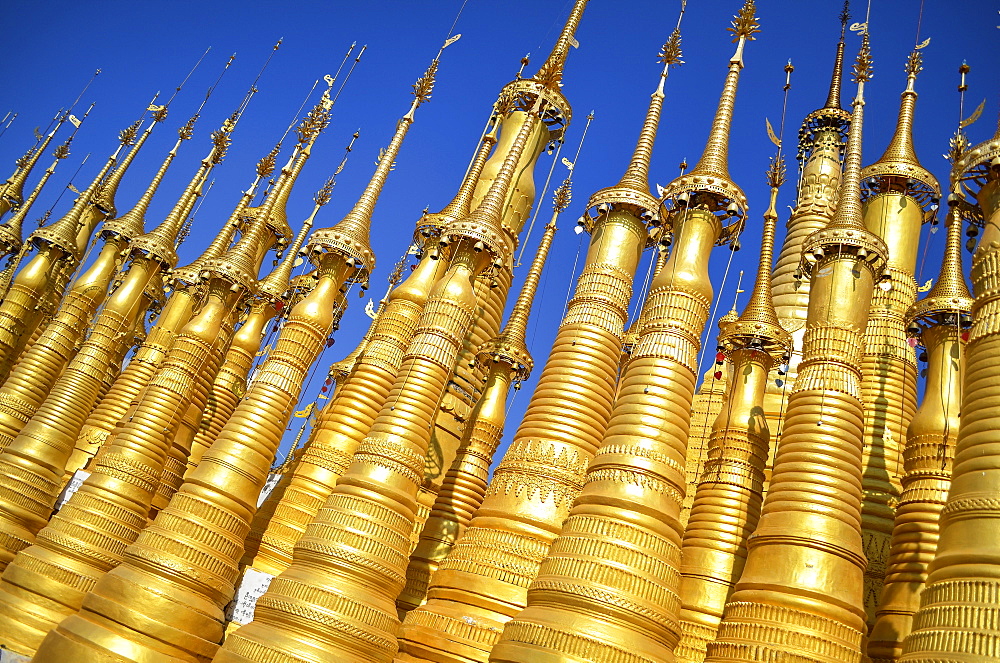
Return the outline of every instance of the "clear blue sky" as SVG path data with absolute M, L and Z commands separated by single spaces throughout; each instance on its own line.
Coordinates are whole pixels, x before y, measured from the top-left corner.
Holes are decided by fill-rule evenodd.
M 5 7 L 7 29 L 0 46 L 5 95 L 0 100 L 0 117 L 11 109 L 20 115 L 0 141 L 0 168 L 7 170 L 32 142 L 32 127 L 45 127 L 56 110 L 71 103 L 96 67 L 104 70 L 80 103 L 98 102 L 74 143 L 72 157 L 62 165 L 36 207 L 37 215 L 51 206 L 85 154 L 93 153 L 75 182 L 84 185 L 114 148 L 117 131 L 133 122 L 157 89 L 169 94 L 208 45 L 212 49 L 138 159 L 120 189 L 117 203 L 122 213 L 133 203 L 231 52 L 238 55 L 161 188 L 146 223 L 158 223 L 207 150 L 209 132 L 233 110 L 279 36 L 285 40 L 259 84 L 260 91 L 250 105 L 180 256 L 183 263 L 201 251 L 218 229 L 253 174 L 253 163 L 273 146 L 315 80 L 335 70 L 351 41 L 369 45 L 288 205 L 294 227 L 311 209 L 311 194 L 336 167 L 350 134 L 361 126 L 362 136 L 317 226 L 332 225 L 347 210 L 371 174 L 374 159 L 409 104 L 410 84 L 422 73 L 447 33 L 462 0 L 338 2 L 105 2 L 91 4 L 14 0 Z M 522 55 L 532 53 L 531 73 L 542 62 L 572 3 L 568 0 L 538 2 L 469 0 L 455 30 L 464 36 L 444 54 L 432 102 L 421 108 L 374 216 L 373 245 L 379 259 L 370 294 L 381 295 L 387 274 L 408 244 L 413 224 L 424 207 L 443 207 L 457 187 L 498 90 L 515 75 Z M 577 34 L 581 46 L 568 57 L 564 91 L 575 109 L 565 148 L 575 150 L 587 112 L 596 112 L 575 176 L 574 203 L 563 217 L 530 325 L 529 342 L 538 366 L 545 361 L 568 291 L 580 239 L 572 229 L 590 193 L 617 181 L 625 165 L 658 74 L 656 52 L 675 24 L 680 2 L 592 0 Z M 751 201 L 750 221 L 721 297 L 723 313 L 732 301 L 737 271 L 756 269 L 761 214 L 768 198 L 763 173 L 774 150 L 765 133 L 764 117 L 779 127 L 784 62 L 791 57 L 795 66 L 784 143 L 793 148 L 801 117 L 824 103 L 839 26 L 840 1 L 769 0 L 758 4 L 761 32 L 747 48 L 733 126 L 729 170 Z M 946 183 L 947 164 L 941 156 L 957 123 L 957 68 L 965 59 L 971 67 L 966 115 L 987 97 L 983 118 L 969 129 L 974 143 L 991 136 L 996 125 L 999 3 L 989 0 L 958 2 L 926 1 L 919 40 L 931 37 L 917 89 L 916 149 L 924 165 Z M 653 183 L 668 184 L 685 156 L 692 166 L 701 152 L 733 46 L 725 29 L 740 0 L 690 2 L 682 28 L 685 65 L 671 72 L 652 174 Z M 874 0 L 870 19 L 875 75 L 867 90 L 864 151 L 866 164 L 878 158 L 890 138 L 905 78 L 903 67 L 917 31 L 919 1 Z M 303 402 L 314 399 L 328 365 L 351 350 L 369 324 L 362 301 L 353 297 L 334 347 L 323 356 Z M 508 419 L 507 440 L 515 429 L 532 391 L 533 381 L 517 394 Z M 931 236 L 931 245 L 922 280 L 934 276 L 944 232 Z M 711 260 L 719 284 L 730 252 L 720 247 Z M 780 196 L 783 220 L 795 195 L 790 182 Z M 535 173 L 540 191 L 551 161 L 544 155 Z M 545 216 L 551 208 L 551 189 L 538 196 Z M 860 38 L 848 34 L 848 59 L 856 52 Z M 853 2 L 854 21 L 863 20 L 864 2 Z M 72 199 L 66 194 L 54 212 L 65 211 Z M 843 91 L 846 106 L 854 92 L 849 82 Z M 529 257 L 539 236 L 528 240 Z M 557 165 L 555 184 L 566 171 Z

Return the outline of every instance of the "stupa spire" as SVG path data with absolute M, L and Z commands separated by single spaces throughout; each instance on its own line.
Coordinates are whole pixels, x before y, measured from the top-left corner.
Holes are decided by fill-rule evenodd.
M 198 258 L 187 265 L 173 269 L 170 275 L 171 281 L 176 284 L 183 283 L 192 284 L 198 282 L 200 273 L 206 262 L 223 255 L 230 246 L 237 229 L 246 222 L 245 215 L 261 183 L 271 176 L 276 166 L 276 158 L 281 146 L 279 142 L 267 155 L 260 159 L 256 165 L 255 178 L 244 192 L 222 227 Z
M 773 329 L 781 329 L 774 309 L 771 288 L 772 261 L 774 252 L 775 230 L 778 217 L 776 205 L 779 190 L 785 180 L 785 166 L 783 158 L 779 153 L 772 161 L 767 173 L 767 178 L 770 189 L 769 206 L 765 212 L 760 251 L 760 257 L 753 289 L 747 304 L 737 322 L 744 323 L 757 323 L 773 326 Z
M 556 222 L 560 213 L 567 208 L 571 200 L 571 182 L 568 178 L 555 190 L 552 218 L 546 225 L 534 258 L 525 277 L 525 281 L 512 309 L 511 313 L 500 334 L 492 343 L 498 346 L 507 346 L 522 351 L 522 355 L 527 355 L 526 338 L 527 325 L 541 276 L 556 229 Z
M 140 251 L 169 267 L 176 265 L 177 257 L 175 245 L 180 231 L 211 172 L 217 164 L 223 160 L 231 141 L 230 136 L 238 121 L 238 115 L 234 114 L 226 119 L 218 130 L 211 134 L 212 147 L 164 219 L 150 231 L 136 237 L 132 244 L 134 251 Z M 179 132 L 182 137 L 187 132 L 189 125 L 185 125 Z
M 825 228 L 830 229 L 847 229 L 864 231 L 862 220 L 861 197 L 862 159 L 862 133 L 863 111 L 865 103 L 864 96 L 864 87 L 866 82 L 871 79 L 873 73 L 869 37 L 866 29 L 862 37 L 862 44 L 854 66 L 854 71 L 857 88 L 846 149 L 841 187 L 836 212 Z
M 884 242 L 861 223 L 860 185 L 864 84 L 871 76 L 871 58 L 866 32 L 854 70 L 859 92 L 854 99 L 845 170 L 836 217 L 806 240 L 804 250 L 805 268 L 812 273 L 811 292 L 799 374 L 788 400 L 783 433 L 777 443 L 771 483 L 739 579 L 728 599 L 716 640 L 708 645 L 707 661 L 754 661 L 785 656 L 803 659 L 857 660 L 865 637 L 864 582 L 866 564 L 860 530 L 862 450 L 860 424 L 864 416 L 861 391 L 863 341 L 875 282 L 888 254 Z M 803 573 L 794 558 L 827 570 L 824 574 Z M 755 633 L 753 644 L 745 639 L 748 627 Z M 835 637 L 839 648 L 831 654 L 830 637 Z M 803 452 L 809 456 L 808 468 L 802 464 Z M 804 632 L 819 634 L 809 638 L 797 637 Z M 807 606 L 800 597 L 812 596 Z M 811 535 L 801 536 L 806 527 Z
M 347 264 L 358 269 L 353 279 L 367 287 L 369 276 L 375 265 L 375 257 L 370 245 L 370 228 L 374 209 L 389 174 L 393 168 L 400 148 L 413 122 L 416 109 L 431 98 L 440 59 L 435 58 L 425 72 L 412 86 L 413 99 L 409 109 L 397 123 L 395 131 L 387 147 L 382 150 L 374 173 L 351 210 L 334 226 L 317 231 L 311 243 L 328 242 L 338 247 L 348 255 Z
M 70 155 L 70 147 L 76 132 L 75 129 L 72 135 L 63 143 L 55 148 L 53 155 L 54 159 L 52 163 L 45 171 L 27 198 L 23 200 L 11 217 L 0 224 L 0 242 L 4 242 L 4 253 L 16 252 L 22 245 L 22 234 L 25 221 L 30 210 L 49 179 L 53 175 L 58 164 Z M 90 110 L 89 108 L 87 113 L 78 121 L 82 124 Z
M 749 540 L 760 515 L 766 463 L 772 439 L 763 408 L 769 372 L 773 366 L 787 356 L 792 344 L 791 335 L 780 325 L 774 310 L 771 294 L 771 275 L 775 230 L 778 218 L 775 207 L 779 190 L 785 179 L 785 169 L 781 147 L 785 112 L 777 138 L 778 150 L 767 171 L 767 180 L 770 187 L 770 203 L 764 215 L 759 263 L 753 293 L 739 318 L 733 310 L 719 322 L 718 348 L 731 361 L 731 374 L 739 378 L 730 388 L 712 425 L 705 462 L 695 489 L 681 550 L 680 621 L 681 637 L 674 654 L 680 663 L 701 663 L 705 659 L 707 644 L 715 639 L 728 593 L 740 576 Z M 793 68 L 790 63 L 786 66 L 785 107 Z
M 468 170 L 458 190 L 452 199 L 435 217 L 439 224 L 466 217 L 471 213 L 471 207 L 476 186 L 491 152 L 497 141 L 497 133 L 500 125 L 495 115 L 491 117 L 490 124 L 481 141 Z
M 845 0 L 842 11 L 839 16 L 841 25 L 840 37 L 837 46 L 835 60 L 827 100 L 824 108 L 829 109 L 842 109 L 841 96 L 845 42 L 846 27 L 850 19 L 849 6 L 849 0 Z
M 680 16 L 678 20 L 678 25 L 671 34 L 659 53 L 659 60 L 663 65 L 657 86 L 651 97 L 642 128 L 628 166 L 617 186 L 635 189 L 643 193 L 649 193 L 649 168 L 664 101 L 664 86 L 671 66 L 682 65 L 680 45 Z
M 193 135 L 193 124 L 196 118 L 192 117 L 179 131 L 179 135 L 175 144 L 167 154 L 151 181 L 133 207 L 127 212 L 119 217 L 106 221 L 104 227 L 104 233 L 112 233 L 129 241 L 145 232 L 145 216 L 152 201 L 167 171 L 174 160 L 182 143 Z
M 712 176 L 730 180 L 728 168 L 728 151 L 730 130 L 740 72 L 744 66 L 743 55 L 746 42 L 755 39 L 754 34 L 759 31 L 754 0 L 750 0 L 741 7 L 728 30 L 734 34 L 733 41 L 737 43 L 736 51 L 730 60 L 730 64 L 706 145 L 700 159 L 690 173 L 691 176 Z
M 285 255 L 281 259 L 279 263 L 259 284 L 259 292 L 273 299 L 279 298 L 288 290 L 293 268 L 306 239 L 312 228 L 316 216 L 321 208 L 330 201 L 335 180 L 331 177 L 314 196 L 314 206 L 310 214 L 303 222 L 297 234 L 290 244 L 284 250 Z
M 286 306 L 298 300 L 301 293 L 291 286 L 292 270 L 299 259 L 302 247 L 320 209 L 329 202 L 335 182 L 334 175 L 314 195 L 314 207 L 290 245 L 284 249 L 285 253 L 271 272 L 259 282 L 257 292 L 249 304 L 250 310 L 239 330 L 234 335 L 213 383 L 208 401 L 209 413 L 202 421 L 190 444 L 185 479 L 194 469 L 232 415 L 247 387 L 247 379 L 270 321 L 284 310 Z
M 549 56 L 533 78 L 545 86 L 558 89 L 562 84 L 561 82 L 566 61 L 570 48 L 577 45 L 575 33 L 589 0 L 575 0 L 573 7 Z
M 90 224 L 83 220 L 87 209 L 92 205 L 106 175 L 116 162 L 120 152 L 134 141 L 139 124 L 133 124 L 120 132 L 118 147 L 91 181 L 87 188 L 80 193 L 70 210 L 55 222 L 37 229 L 27 239 L 38 247 L 49 245 L 78 260 L 82 255 L 82 251 L 78 248 L 77 237 L 81 226 Z
M 23 191 L 27 179 L 43 153 L 47 148 L 62 125 L 71 115 L 70 111 L 62 111 L 55 117 L 55 126 L 42 138 L 41 143 L 34 146 L 22 157 L 17 160 L 15 172 L 0 185 L 0 215 L 23 204 L 24 200 Z

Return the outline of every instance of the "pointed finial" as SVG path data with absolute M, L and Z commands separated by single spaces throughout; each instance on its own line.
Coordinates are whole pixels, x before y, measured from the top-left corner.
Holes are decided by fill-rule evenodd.
M 414 241 L 421 242 L 423 238 L 435 237 L 439 235 L 443 227 L 454 221 L 468 216 L 471 212 L 471 206 L 476 186 L 482 173 L 484 167 L 497 141 L 497 133 L 500 126 L 495 115 L 490 118 L 490 123 L 480 142 L 479 146 L 455 196 L 439 213 L 424 213 L 415 228 Z
M 397 123 L 395 132 L 388 146 L 381 152 L 375 172 L 352 209 L 335 226 L 316 231 L 310 239 L 310 249 L 314 262 L 318 265 L 320 254 L 335 251 L 345 256 L 348 264 L 357 270 L 350 280 L 367 285 L 369 276 L 375 265 L 375 256 L 370 244 L 370 228 L 374 209 L 403 142 L 413 122 L 416 109 L 431 98 L 439 61 L 436 57 L 426 71 L 412 86 L 414 98 L 409 109 Z
M 838 205 L 835 213 L 826 228 L 841 227 L 855 229 L 864 229 L 861 214 L 861 190 L 860 186 L 862 174 L 861 162 L 862 156 L 862 129 L 864 106 L 864 84 L 872 79 L 873 71 L 868 31 L 862 32 L 862 43 L 853 68 L 857 91 L 856 96 L 852 104 L 853 109 L 846 151 Z
M 858 265 L 866 267 L 875 275 L 880 284 L 891 282 L 891 274 L 885 267 L 888 251 L 883 239 L 863 226 L 861 212 L 861 182 L 862 138 L 864 107 L 864 85 L 872 77 L 872 64 L 868 32 L 865 27 L 862 31 L 862 43 L 854 67 L 854 79 L 857 85 L 847 142 L 843 173 L 836 211 L 826 226 L 812 233 L 804 242 L 801 267 L 803 272 L 808 273 L 827 256 L 846 257 L 856 260 Z
M 78 241 L 85 212 L 91 205 L 106 175 L 116 162 L 119 154 L 133 137 L 134 133 L 127 129 L 121 132 L 119 145 L 115 152 L 109 157 L 102 168 L 87 187 L 75 200 L 72 208 L 57 221 L 37 229 L 28 238 L 30 242 L 40 247 L 44 244 L 57 248 L 65 255 L 70 256 L 75 260 L 82 258 L 85 247 L 80 247 Z M 96 216 L 88 221 L 94 225 L 100 218 Z M 89 230 L 86 234 L 89 238 Z
M 477 363 L 485 366 L 491 363 L 505 363 L 513 368 L 513 381 L 521 382 L 527 379 L 533 366 L 533 361 L 525 343 L 527 325 L 541 276 L 556 230 L 556 220 L 561 210 L 557 201 L 552 219 L 546 226 L 520 292 L 508 320 L 498 336 L 483 344 L 477 354 Z
M 210 50 L 209 46 L 164 104 L 158 106 L 155 102 L 160 93 L 156 94 L 144 110 L 151 113 L 151 121 L 136 142 L 134 133 L 138 131 L 141 120 L 131 129 L 133 134 L 129 143 L 133 147 L 119 165 L 117 165 L 103 185 L 94 203 L 103 210 L 106 216 L 113 216 L 116 212 L 115 199 L 121 180 L 141 148 L 145 143 L 155 126 L 167 119 L 169 106 L 196 70 Z M 189 121 L 179 132 L 181 140 L 189 139 L 193 131 L 194 124 L 217 86 L 235 59 L 235 53 L 226 63 L 214 83 L 208 90 L 198 109 Z M 141 226 L 135 234 L 142 233 Z
M 54 160 L 46 170 L 29 195 L 21 204 L 11 218 L 0 224 L 0 243 L 3 247 L 4 254 L 15 252 L 22 246 L 22 232 L 25 219 L 49 179 L 54 173 L 58 163 L 69 156 L 72 136 L 64 143 L 56 147 L 53 153 Z
M 914 86 L 916 78 L 922 68 L 922 57 L 920 51 L 916 49 L 909 54 L 906 66 L 907 86 L 902 94 L 896 128 L 888 146 L 880 159 L 863 170 L 862 179 L 865 183 L 864 190 L 866 194 L 876 193 L 891 187 L 893 191 L 900 191 L 913 198 L 924 208 L 940 200 L 940 187 L 936 178 L 921 165 L 914 149 L 913 138 L 914 113 L 917 96 Z
M 159 187 L 162 180 L 177 154 L 180 146 L 185 139 L 185 134 L 181 133 L 176 143 L 164 159 L 152 180 L 131 210 L 117 218 L 106 221 L 102 231 L 105 236 L 116 236 L 127 242 L 144 233 L 145 216 L 149 206 Z
M 240 117 L 240 112 L 238 111 L 224 120 L 219 130 L 214 131 L 210 136 L 212 146 L 208 154 L 200 163 L 198 168 L 164 220 L 152 230 L 135 238 L 131 245 L 132 251 L 144 254 L 149 258 L 157 261 L 169 268 L 175 267 L 178 259 L 176 250 L 177 238 L 190 212 L 201 194 L 201 190 L 215 165 L 221 162 L 229 146 L 231 133 L 235 129 Z M 193 123 L 190 121 L 178 131 L 180 140 L 190 137 L 190 131 Z
M 558 89 L 561 85 L 564 67 L 570 47 L 578 45 L 574 36 L 587 4 L 588 0 L 576 0 L 559 37 L 554 46 L 548 58 L 534 77 L 535 80 L 549 88 Z
M 743 313 L 735 320 L 724 325 L 720 322 L 721 333 L 718 341 L 726 353 L 738 348 L 749 348 L 768 353 L 776 360 L 785 355 L 791 347 L 791 336 L 780 324 L 773 305 L 771 279 L 776 225 L 778 220 L 776 203 L 779 191 L 786 178 L 786 169 L 782 152 L 783 133 L 792 73 L 794 69 L 790 61 L 785 67 L 786 81 L 783 87 L 783 105 L 779 133 L 775 137 L 768 122 L 768 132 L 777 147 L 776 155 L 771 158 L 766 177 L 770 191 L 769 205 L 763 216 L 764 220 L 761 243 L 760 257 L 753 289 Z
M 841 95 L 846 28 L 850 19 L 849 0 L 845 0 L 842 10 L 839 16 L 841 27 L 840 36 L 837 47 L 835 62 L 831 79 L 828 96 L 825 106 L 826 109 L 842 109 L 841 102 Z
M 314 196 L 314 207 L 311 213 L 303 223 L 298 233 L 290 245 L 285 250 L 285 254 L 278 265 L 260 284 L 259 293 L 274 300 L 280 299 L 288 290 L 292 272 L 306 238 L 313 225 L 315 218 L 321 207 L 326 205 L 330 201 L 335 183 L 335 176 L 331 176 L 317 192 Z
M 743 64 L 743 55 L 746 42 L 754 40 L 759 28 L 754 0 L 746 0 L 727 30 L 733 33 L 737 48 L 729 63 L 729 68 L 704 151 L 694 168 L 689 172 L 678 177 L 666 187 L 662 200 L 671 202 L 675 210 L 694 204 L 704 205 L 713 212 L 733 219 L 723 230 L 720 242 L 728 242 L 736 236 L 741 228 L 746 215 L 747 203 L 742 189 L 731 180 L 728 169 L 728 154 L 729 138 L 737 88 Z
M 911 306 L 906 315 L 907 333 L 912 336 L 919 336 L 922 331 L 929 327 L 944 324 L 956 325 L 961 329 L 967 329 L 971 324 L 971 310 L 973 301 L 964 276 L 961 253 L 963 218 L 962 209 L 964 204 L 956 197 L 950 197 L 946 223 L 947 227 L 946 245 L 938 280 L 924 297 Z
M 154 113 L 153 118 L 140 136 L 138 132 L 142 122 L 142 118 L 121 132 L 120 139 L 123 146 L 131 146 L 124 159 L 115 166 L 94 197 L 93 204 L 102 210 L 106 217 L 114 216 L 117 211 L 115 199 L 121 180 L 156 125 L 161 121 L 158 117 L 165 118 L 165 113 Z
M 652 94 L 641 131 L 635 148 L 631 157 L 629 165 L 619 183 L 619 187 L 627 187 L 636 189 L 643 193 L 648 193 L 649 189 L 648 179 L 650 163 L 664 100 L 664 85 L 670 68 L 683 65 L 681 46 L 680 21 L 683 16 L 683 7 L 677 25 L 659 52 L 658 61 L 663 65 L 656 89 Z
M 0 184 L 0 209 L 15 208 L 22 204 L 24 200 L 23 192 L 26 181 L 42 154 L 46 150 L 63 123 L 70 118 L 71 114 L 67 111 L 59 114 L 55 123 L 55 127 L 41 139 L 41 143 L 29 149 L 27 153 L 16 161 L 16 170 L 6 181 Z

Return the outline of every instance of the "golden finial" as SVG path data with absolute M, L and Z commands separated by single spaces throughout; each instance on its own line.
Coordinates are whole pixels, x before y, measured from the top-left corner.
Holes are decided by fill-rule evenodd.
M 917 94 L 914 87 L 916 78 L 922 68 L 922 56 L 918 47 L 909 54 L 906 65 L 907 85 L 902 95 L 896 127 L 892 138 L 883 155 L 874 163 L 863 169 L 864 194 L 876 193 L 891 185 L 894 190 L 902 189 L 905 194 L 913 198 L 925 209 L 940 200 L 940 187 L 936 178 L 921 165 L 914 149 L 913 138 L 913 124 Z M 866 52 L 867 66 L 870 70 L 870 56 Z
M 170 268 L 175 267 L 178 259 L 176 251 L 177 238 L 192 208 L 201 194 L 201 190 L 211 171 L 218 162 L 228 145 L 228 137 L 235 128 L 240 116 L 235 114 L 236 120 L 231 116 L 226 119 L 221 128 L 211 134 L 212 146 L 207 156 L 202 159 L 198 169 L 192 177 L 168 214 L 153 230 L 135 238 L 132 243 L 132 249 L 143 253 Z M 176 279 L 182 270 L 174 270 L 172 278 Z M 252 92 L 247 95 L 252 96 Z
M 0 242 L 4 245 L 7 252 L 17 251 L 22 246 L 22 230 L 28 213 L 37 199 L 43 188 L 54 173 L 59 162 L 67 158 L 70 154 L 70 147 L 75 136 L 95 105 L 93 102 L 81 118 L 72 117 L 73 131 L 64 142 L 56 147 L 53 152 L 54 161 L 46 170 L 28 197 L 22 201 L 11 218 L 0 225 Z M 40 157 L 41 150 L 50 143 L 47 138 L 38 149 Z M 55 130 L 49 132 L 49 136 L 54 136 Z
M 415 110 L 424 102 L 428 100 L 434 84 L 439 60 L 435 58 L 426 71 L 412 87 L 414 99 L 409 109 L 397 123 L 395 132 L 389 144 L 381 153 L 374 173 L 352 209 L 335 226 L 316 231 L 310 239 L 310 252 L 317 266 L 321 254 L 336 251 L 346 256 L 347 264 L 357 269 L 350 281 L 362 284 L 361 292 L 367 287 L 369 276 L 375 265 L 375 256 L 370 244 L 370 226 L 375 206 L 409 129 L 413 123 Z
M 332 175 L 314 195 L 314 207 L 311 213 L 304 221 L 298 233 L 290 245 L 285 250 L 285 254 L 276 268 L 266 277 L 260 283 L 259 293 L 276 301 L 282 297 L 289 289 L 289 284 L 293 268 L 308 234 L 311 229 L 319 209 L 330 201 L 336 178 Z
M 658 60 L 663 66 L 659 76 L 657 87 L 652 95 L 638 140 L 627 168 L 618 186 L 633 188 L 643 193 L 649 193 L 648 176 L 652 152 L 658 128 L 664 99 L 664 86 L 670 67 L 683 65 L 681 46 L 680 24 L 684 14 L 686 1 L 684 1 L 675 28 L 659 52 Z M 647 214 L 655 213 L 656 205 L 646 210 Z
M 297 143 L 288 160 L 260 206 L 245 209 L 244 213 L 250 220 L 239 240 L 221 256 L 206 260 L 202 267 L 202 278 L 218 276 L 248 291 L 254 291 L 259 285 L 257 277 L 263 256 L 259 249 L 267 236 L 275 234 L 281 246 L 291 233 L 287 220 L 286 205 L 291 189 L 310 154 L 312 146 L 329 121 L 330 98 L 325 92 L 320 100 L 309 112 L 296 129 Z M 283 292 L 287 287 L 287 282 L 278 292 Z M 307 222 L 311 224 L 311 217 Z
M 182 134 L 164 159 L 152 180 L 134 206 L 128 212 L 117 218 L 106 221 L 103 228 L 102 233 L 106 235 L 115 235 L 127 241 L 131 240 L 144 232 L 145 215 L 152 200 L 162 180 L 177 154 L 179 147 L 185 139 Z
M 434 59 L 430 65 L 424 75 L 419 78 L 412 86 L 413 92 L 415 99 L 415 107 L 430 100 L 439 63 L 438 59 Z
M 840 37 L 838 41 L 835 63 L 831 79 L 828 96 L 825 106 L 826 109 L 841 109 L 841 96 L 843 64 L 846 28 L 850 19 L 849 4 L 849 0 L 845 0 L 842 10 L 839 16 L 841 26 Z
M 471 163 L 454 198 L 439 212 L 435 214 L 424 213 L 417 225 L 414 235 L 415 241 L 420 241 L 419 238 L 437 236 L 445 225 L 458 219 L 466 217 L 471 213 L 471 204 L 475 190 L 483 169 L 497 141 L 497 133 L 500 126 L 495 113 L 490 119 L 490 123 L 482 138 Z
M 256 171 L 259 179 L 264 179 L 270 176 L 273 172 L 276 166 L 276 159 L 281 147 L 280 141 L 270 152 L 259 160 L 256 166 Z
M 772 264 L 774 249 L 775 231 L 778 219 L 776 203 L 780 187 L 784 183 L 786 170 L 782 151 L 783 133 L 792 73 L 794 69 L 790 60 L 785 66 L 786 80 L 783 89 L 783 105 L 779 133 L 774 137 L 769 122 L 767 126 L 768 132 L 777 147 L 776 155 L 771 158 L 766 176 L 770 191 L 769 205 L 763 216 L 764 220 L 759 262 L 753 290 L 742 314 L 735 320 L 723 326 L 720 321 L 721 332 L 719 339 L 720 344 L 728 353 L 737 348 L 748 348 L 767 352 L 776 360 L 785 355 L 791 347 L 791 336 L 779 323 L 773 304 L 771 282 Z
M 918 336 L 928 327 L 943 324 L 956 324 L 965 329 L 971 324 L 971 311 L 973 300 L 964 277 L 961 253 L 963 220 L 961 212 L 962 203 L 958 196 L 950 196 L 946 223 L 947 227 L 946 245 L 938 280 L 924 297 L 911 306 L 906 315 L 908 333 L 912 336 Z
M 587 4 L 588 0 L 575 0 L 574 5 L 558 39 L 546 61 L 533 78 L 547 87 L 554 88 L 560 87 L 565 63 L 570 47 L 578 44 L 574 36 Z
M 864 85 L 872 77 L 872 63 L 867 26 L 858 26 L 862 33 L 862 42 L 854 68 L 857 91 L 853 105 L 837 209 L 826 226 L 810 235 L 804 243 L 801 270 L 808 272 L 829 252 L 839 255 L 853 255 L 876 272 L 884 268 L 888 253 L 884 242 L 876 235 L 865 228 L 861 216 L 862 136 L 864 105 Z M 877 278 L 882 283 L 891 282 L 891 273 L 883 270 Z
M 314 203 L 318 206 L 325 206 L 331 199 L 333 190 L 336 183 L 336 174 L 333 174 L 313 196 Z
M 871 55 L 869 35 L 866 27 L 862 32 L 862 44 L 853 67 L 854 75 L 853 81 L 860 84 L 871 80 L 873 73 L 873 61 Z M 863 87 L 859 87 L 859 96 L 863 91 Z
M 694 204 L 705 205 L 713 212 L 733 219 L 723 230 L 719 242 L 726 243 L 736 237 L 746 215 L 747 207 L 746 197 L 741 188 L 731 180 L 728 169 L 728 145 L 736 94 L 740 73 L 743 67 L 743 53 L 746 42 L 755 39 L 754 34 L 759 32 L 759 23 L 755 15 L 755 1 L 746 0 L 728 28 L 738 45 L 729 62 L 729 68 L 705 148 L 698 162 L 690 172 L 682 174 L 664 189 L 663 201 L 671 201 L 675 210 Z
M 85 190 L 81 192 L 68 212 L 55 222 L 37 229 L 29 236 L 28 240 L 37 246 L 47 244 L 60 250 L 64 254 L 72 257 L 76 260 L 82 258 L 84 248 L 79 247 L 78 236 L 81 226 L 81 220 L 86 210 L 92 203 L 99 190 L 104 178 L 116 162 L 120 152 L 126 146 L 126 142 L 120 142 L 118 148 L 107 160 L 104 165 Z
M 555 191 L 554 194 L 553 205 L 554 209 L 560 212 L 564 211 L 570 204 L 572 197 L 572 191 L 571 180 L 568 176 Z
M 839 198 L 837 209 L 827 227 L 846 227 L 859 230 L 864 228 L 861 218 L 861 192 L 860 185 L 862 173 L 861 165 L 862 153 L 862 127 L 864 104 L 864 84 L 872 78 L 873 70 L 868 31 L 864 30 L 862 36 L 862 42 L 853 68 L 857 91 L 854 101 Z
M 56 147 L 53 153 L 54 159 L 30 194 L 19 206 L 12 217 L 0 225 L 0 245 L 4 254 L 13 253 L 19 250 L 22 245 L 22 230 L 28 213 L 45 185 L 54 172 L 59 162 L 70 155 L 69 147 L 72 136 L 67 141 Z
M 47 148 L 64 122 L 71 119 L 75 125 L 78 120 L 68 111 L 64 112 L 60 111 L 54 119 L 55 126 L 42 137 L 36 130 L 37 141 L 35 145 L 22 156 L 15 161 L 15 172 L 4 182 L 0 184 L 0 213 L 22 204 L 24 199 L 23 190 L 27 179 L 43 153 Z
M 732 27 L 726 29 L 734 34 L 732 42 L 735 43 L 741 40 L 755 40 L 754 34 L 759 32 L 759 22 L 755 14 L 756 10 L 755 4 L 755 0 L 745 0 L 744 4 L 732 21 Z
M 971 144 L 963 129 L 978 120 L 985 106 L 985 98 L 968 118 L 964 118 L 964 106 L 965 92 L 969 89 L 965 78 L 971 69 L 965 60 L 959 68 L 960 82 L 958 86 L 959 98 L 959 111 L 958 115 L 959 121 L 955 133 L 949 142 L 949 151 L 943 156 L 954 165 L 968 149 Z

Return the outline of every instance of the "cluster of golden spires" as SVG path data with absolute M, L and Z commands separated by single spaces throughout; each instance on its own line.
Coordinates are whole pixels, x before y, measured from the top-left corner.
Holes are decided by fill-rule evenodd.
M 353 48 L 313 105 L 260 162 L 217 235 L 190 265 L 178 266 L 177 246 L 257 87 L 209 137 L 208 150 L 162 222 L 146 231 L 150 204 L 216 86 L 186 123 L 133 208 L 119 215 L 116 190 L 151 133 L 166 121 L 172 98 L 120 132 L 118 145 L 66 213 L 23 238 L 24 218 L 85 120 L 62 110 L 0 188 L 0 444 L 0 659 L 69 662 L 365 663 L 702 662 L 920 663 L 1000 661 L 1000 414 L 1000 133 L 973 147 L 960 126 L 951 144 L 944 259 L 934 286 L 919 290 L 915 277 L 921 224 L 935 224 L 942 187 L 916 156 L 913 137 L 921 45 L 910 54 L 895 131 L 882 157 L 863 166 L 865 87 L 874 72 L 867 23 L 861 24 L 850 113 L 841 106 L 849 15 L 845 4 L 828 97 L 801 125 L 796 204 L 777 250 L 778 195 L 787 178 L 780 129 L 770 165 L 759 262 L 748 302 L 721 319 L 714 377 L 697 390 L 701 343 L 717 294 L 708 269 L 715 246 L 736 247 L 750 220 L 747 197 L 729 173 L 729 141 L 745 54 L 760 29 L 754 0 L 744 0 L 730 26 L 734 44 L 703 154 L 655 196 L 649 190 L 650 165 L 671 69 L 682 64 L 682 13 L 659 53 L 661 68 L 625 172 L 617 183 L 592 193 L 577 226 L 592 239 L 520 426 L 507 421 L 510 394 L 533 370 L 527 327 L 560 214 L 570 206 L 573 169 L 554 191 L 553 210 L 505 323 L 503 315 L 534 195 L 534 167 L 547 146 L 563 142 L 572 114 L 562 78 L 588 0 L 575 0 L 552 51 L 532 78 L 520 74 L 500 91 L 454 198 L 439 213 L 424 212 L 358 347 L 328 369 L 330 392 L 305 441 L 276 464 L 280 444 L 301 397 L 354 289 L 366 289 L 376 262 L 370 239 L 373 212 L 418 110 L 431 97 L 445 45 L 412 87 L 412 97 L 355 205 L 333 226 L 314 228 L 358 135 L 296 229 L 288 221 L 287 203 L 331 116 Z M 74 128 L 27 196 L 29 177 L 67 120 Z M 648 290 L 635 292 L 643 253 L 658 251 Z M 960 256 L 964 225 L 972 255 L 970 293 Z M 918 353 L 926 364 L 923 401 L 918 405 Z M 496 459 L 506 427 L 513 441 Z

